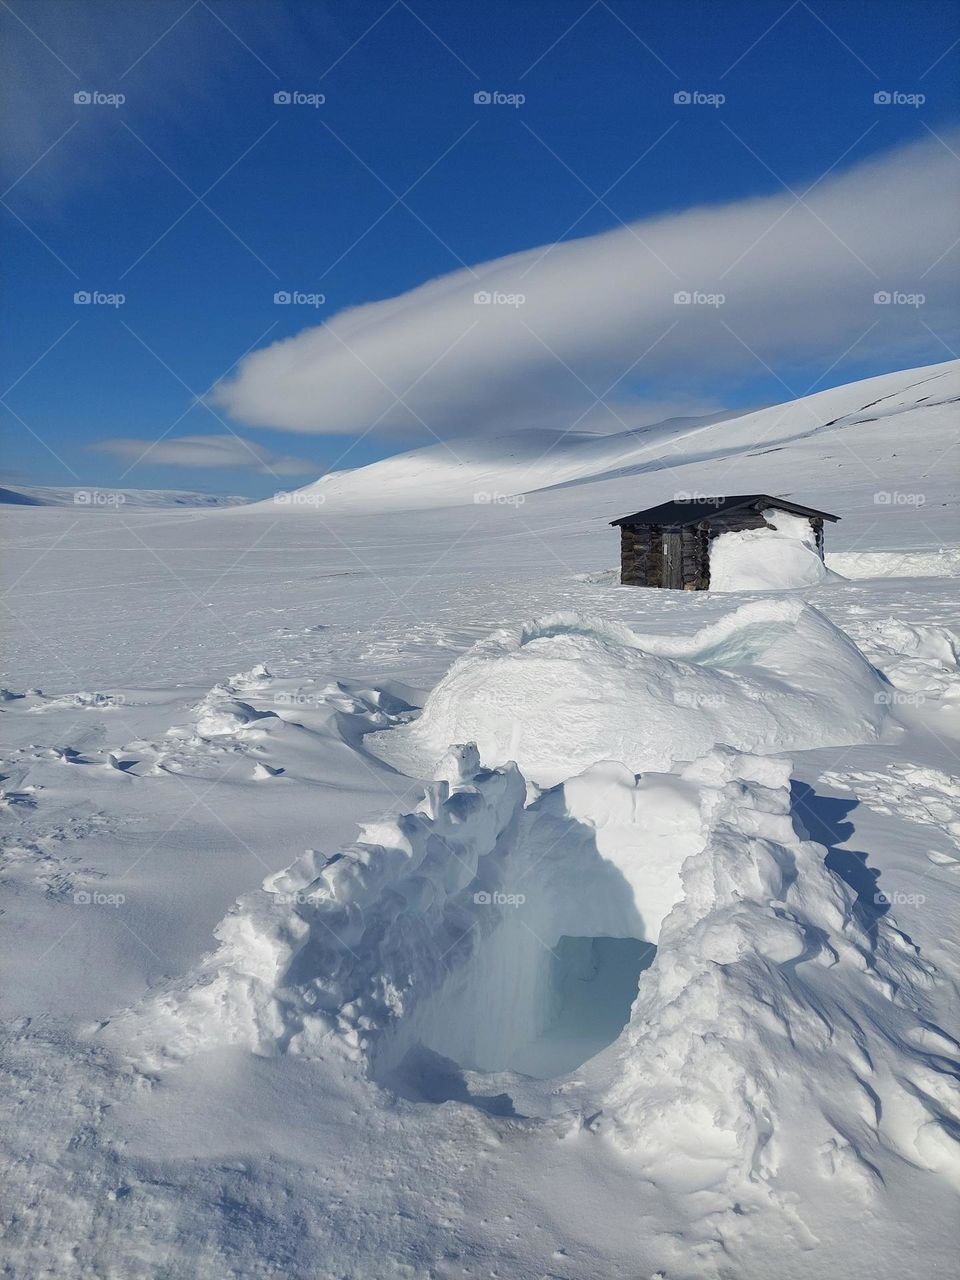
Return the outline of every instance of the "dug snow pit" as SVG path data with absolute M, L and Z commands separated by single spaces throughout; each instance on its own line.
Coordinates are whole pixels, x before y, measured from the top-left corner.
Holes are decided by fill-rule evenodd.
M 410 775 L 433 776 L 435 763 L 451 741 L 475 741 L 484 763 L 493 768 L 514 760 L 528 779 L 547 787 L 603 759 L 621 760 L 634 771 L 668 771 L 678 762 L 694 760 L 718 744 L 764 753 L 875 741 L 886 714 L 882 692 L 886 685 L 849 638 L 821 614 L 795 597 L 748 603 L 691 636 L 642 636 L 619 624 L 566 612 L 493 633 L 458 659 L 428 697 L 422 715 L 409 725 L 372 735 L 366 745 Z
M 392 1088 L 405 1079 L 409 1058 L 417 1060 L 423 1093 L 438 1101 L 438 1072 L 430 1086 L 423 1084 L 424 1061 L 444 1059 L 467 1071 L 513 1071 L 544 1078 L 569 1072 L 616 1040 L 628 1020 L 641 973 L 652 963 L 660 923 L 678 898 L 681 862 L 704 844 L 698 784 L 671 777 L 636 778 L 626 767 L 607 762 L 544 794 L 525 808 L 527 786 L 515 766 L 485 771 L 471 745 L 448 753 L 442 771 L 415 812 L 362 828 L 360 841 L 328 857 L 312 851 L 240 902 L 215 931 L 221 945 L 182 988 L 152 999 L 113 1025 L 142 1044 L 145 1057 L 179 1057 L 224 1041 L 239 1042 L 262 1054 L 289 1052 L 324 1058 L 336 1053 Z
M 808 519 L 776 510 L 766 510 L 762 514 L 769 527 L 721 534 L 712 541 L 710 547 L 710 590 L 722 592 L 784 590 L 815 586 L 829 579 L 838 580 L 840 575 L 827 569 L 817 550 L 815 534 Z

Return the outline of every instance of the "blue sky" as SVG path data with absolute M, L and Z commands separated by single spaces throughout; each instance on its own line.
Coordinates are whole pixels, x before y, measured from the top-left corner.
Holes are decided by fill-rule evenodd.
M 12 0 L 3 9 L 8 130 L 3 153 L 6 323 L 3 361 L 5 476 L 9 483 L 132 485 L 260 494 L 309 480 L 332 465 L 356 465 L 447 431 L 447 422 L 414 420 L 363 435 L 349 415 L 313 428 L 271 430 L 246 413 L 193 402 L 248 353 L 356 306 L 388 299 L 452 271 L 560 240 L 594 236 L 655 215 L 797 190 L 917 139 L 946 154 L 957 118 L 958 10 L 935 0 L 794 3 L 495 2 L 259 3 Z M 828 370 L 823 351 L 715 369 L 685 388 L 675 372 L 664 384 L 632 378 L 621 390 L 672 406 L 752 405 L 876 372 L 949 358 L 955 336 L 905 311 L 895 343 L 855 345 Z M 130 444 L 225 436 L 221 461 L 214 442 L 146 453 Z M 522 105 L 474 103 L 479 91 L 525 96 Z M 722 105 L 675 103 L 681 91 L 724 95 Z M 274 303 L 279 291 L 325 297 L 322 305 Z M 77 292 L 124 296 L 123 305 L 74 303 Z M 922 104 L 874 102 L 880 90 L 924 97 Z M 274 102 L 277 92 L 326 97 L 322 105 Z M 236 466 L 247 457 L 230 432 L 249 442 L 263 466 Z M 73 101 L 77 92 L 124 96 L 123 103 Z

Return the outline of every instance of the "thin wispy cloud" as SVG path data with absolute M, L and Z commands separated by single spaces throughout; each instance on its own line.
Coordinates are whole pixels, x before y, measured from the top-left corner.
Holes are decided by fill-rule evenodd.
M 184 468 L 210 468 L 219 470 L 246 469 L 273 476 L 298 476 L 315 473 L 318 469 L 317 463 L 289 455 L 275 453 L 260 445 L 229 434 L 217 435 L 195 435 L 155 441 L 133 438 L 113 438 L 93 443 L 90 448 L 135 465 L 139 463 Z
M 445 276 L 398 297 L 343 311 L 328 322 L 249 355 L 215 396 L 242 423 L 311 433 L 396 432 L 427 428 L 440 436 L 501 427 L 543 425 L 618 426 L 606 405 L 683 388 L 691 393 L 707 379 L 771 372 L 786 379 L 792 366 L 822 357 L 825 368 L 849 347 L 859 357 L 888 353 L 900 363 L 945 355 L 938 345 L 931 354 L 931 331 L 951 340 L 960 259 L 955 211 L 960 195 L 956 134 L 894 150 L 802 189 L 651 218 L 606 233 L 511 255 Z M 896 301 L 900 295 L 922 295 L 922 304 Z

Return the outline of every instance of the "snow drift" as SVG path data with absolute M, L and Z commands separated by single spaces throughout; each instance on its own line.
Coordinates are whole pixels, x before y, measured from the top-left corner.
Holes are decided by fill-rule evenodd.
M 769 528 L 725 533 L 713 540 L 710 549 L 710 589 L 714 591 L 764 591 L 816 586 L 829 578 L 838 576 L 827 569 L 817 549 L 815 534 L 809 519 L 778 510 L 766 510 L 762 514 Z
M 515 761 L 528 778 L 550 785 L 602 759 L 619 759 L 634 770 L 670 770 L 676 762 L 694 760 L 718 743 L 765 753 L 875 740 L 883 719 L 883 680 L 846 636 L 816 610 L 795 599 L 750 602 L 689 637 L 641 635 L 620 624 L 564 612 L 494 633 L 458 659 L 428 697 L 421 717 L 409 726 L 374 736 L 370 741 L 387 758 L 427 772 L 452 741 L 475 741 L 488 767 Z
M 817 1172 L 866 1199 L 883 1185 L 882 1158 L 887 1153 L 914 1166 L 936 1170 L 960 1188 L 960 1149 L 955 1138 L 960 1102 L 956 1081 L 960 1044 L 928 1019 L 924 993 L 935 975 L 908 937 L 887 921 L 873 923 L 855 908 L 853 892 L 824 865 L 824 848 L 806 839 L 792 812 L 789 761 L 739 756 L 720 750 L 685 771 L 685 779 L 700 781 L 709 836 L 702 851 L 682 865 L 683 893 L 661 929 L 657 960 L 643 981 L 621 1046 L 615 1081 L 607 1097 L 612 1109 L 611 1130 L 620 1144 L 636 1151 L 656 1182 L 663 1175 L 675 1185 L 722 1187 L 744 1207 L 758 1202 L 786 1160 L 808 1159 Z

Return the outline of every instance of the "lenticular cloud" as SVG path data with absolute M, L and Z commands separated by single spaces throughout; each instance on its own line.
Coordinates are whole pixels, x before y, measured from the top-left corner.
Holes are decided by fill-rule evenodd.
M 942 335 L 953 331 L 949 297 L 957 276 L 954 209 L 960 194 L 960 170 L 947 148 L 931 138 L 825 179 L 800 200 L 791 192 L 651 218 L 598 235 L 517 253 L 441 277 L 401 296 L 341 312 L 329 321 L 246 357 L 214 398 L 248 424 L 318 433 L 423 429 L 424 423 L 435 435 L 525 425 L 617 422 L 597 400 L 609 401 L 610 387 L 628 371 L 645 382 L 645 392 L 689 383 L 691 374 L 756 368 L 756 362 L 834 355 L 848 346 L 901 350 L 917 338 L 916 308 L 875 303 L 901 289 L 923 293 L 925 322 Z

